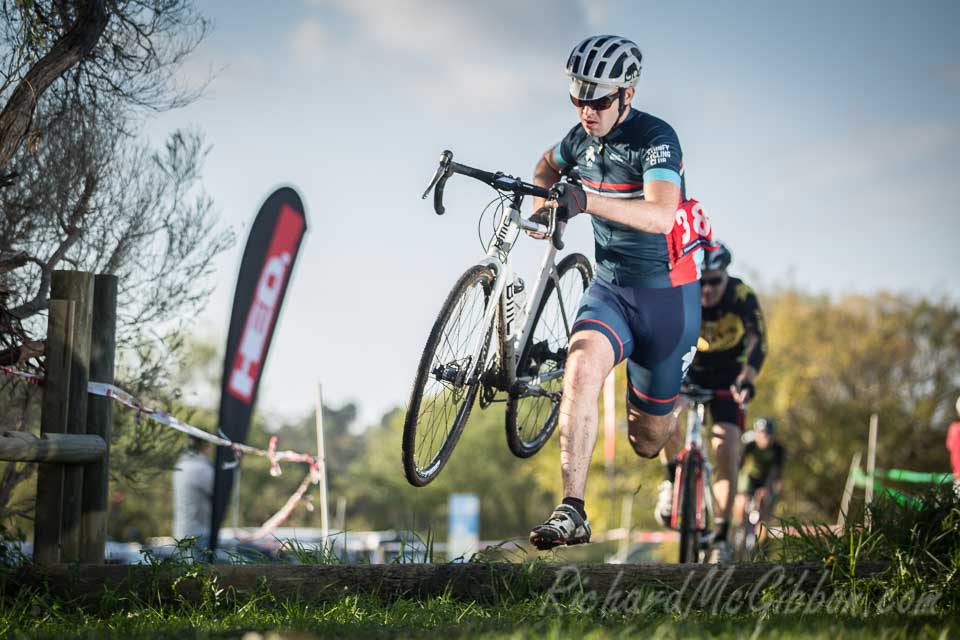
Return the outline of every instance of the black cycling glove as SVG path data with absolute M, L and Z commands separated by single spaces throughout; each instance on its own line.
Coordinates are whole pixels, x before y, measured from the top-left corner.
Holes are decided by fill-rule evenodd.
M 558 202 L 558 219 L 565 221 L 585 211 L 587 201 L 586 194 L 582 188 L 575 184 L 564 182 L 557 182 L 550 189 L 550 197 Z
M 752 382 L 745 380 L 741 380 L 735 384 L 738 391 L 742 391 L 746 390 L 746 395 L 744 399 L 744 403 L 751 401 L 755 396 L 755 392 L 756 392 L 754 384 Z

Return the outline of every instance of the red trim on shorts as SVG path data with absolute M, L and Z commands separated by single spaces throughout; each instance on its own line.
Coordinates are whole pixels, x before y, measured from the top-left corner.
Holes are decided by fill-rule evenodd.
M 651 402 L 663 404 L 673 402 L 679 397 L 679 393 L 668 399 L 657 399 L 647 395 L 640 392 L 631 384 L 630 389 L 637 395 L 643 399 Z
M 619 362 L 623 359 L 624 348 L 623 343 L 617 332 L 612 329 L 609 325 L 601 321 L 593 319 L 584 319 L 577 322 L 572 329 L 576 330 L 579 325 L 592 322 L 600 325 L 610 331 L 616 339 L 620 348 L 620 354 L 616 361 Z

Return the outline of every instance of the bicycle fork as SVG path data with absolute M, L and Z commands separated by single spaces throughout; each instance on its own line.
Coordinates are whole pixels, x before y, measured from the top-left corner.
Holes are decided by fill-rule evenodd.
M 674 492 L 670 528 L 680 529 L 680 515 L 682 511 L 691 507 L 695 508 L 695 528 L 700 531 L 707 531 L 711 525 L 714 509 L 712 491 L 712 474 L 709 462 L 704 452 L 702 433 L 702 428 L 705 409 L 703 403 L 697 403 L 696 407 L 688 411 L 687 438 L 685 446 L 678 456 L 678 462 L 674 482 Z M 692 457 L 695 476 L 694 505 L 683 504 L 683 471 L 688 457 Z

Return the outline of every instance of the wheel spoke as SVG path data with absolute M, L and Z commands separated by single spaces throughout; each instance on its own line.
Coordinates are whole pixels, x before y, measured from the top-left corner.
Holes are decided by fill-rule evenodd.
M 540 314 L 535 323 L 524 354 L 518 368 L 518 377 L 528 377 L 537 378 L 563 369 L 569 336 L 569 328 L 588 284 L 589 276 L 578 263 L 571 263 L 570 267 L 561 272 L 556 280 L 552 281 Z M 513 422 L 512 426 L 522 447 L 542 446 L 543 434 L 549 434 L 556 425 L 558 401 L 553 397 L 533 394 L 511 398 Z M 541 388 L 552 395 L 562 392 L 563 382 L 562 374 L 545 381 L 539 380 Z
M 404 456 L 408 456 L 422 483 L 429 481 L 449 454 L 448 441 L 458 436 L 468 403 L 472 403 L 476 390 L 465 377 L 473 363 L 472 349 L 481 327 L 489 300 L 490 282 L 489 272 L 478 271 L 451 306 L 441 327 L 435 329 L 434 346 L 428 360 L 421 363 L 428 368 L 418 374 L 421 386 L 411 406 L 417 406 L 415 416 L 408 412 L 406 429 L 412 429 L 409 440 L 405 440 Z M 408 477 L 411 470 L 408 464 Z

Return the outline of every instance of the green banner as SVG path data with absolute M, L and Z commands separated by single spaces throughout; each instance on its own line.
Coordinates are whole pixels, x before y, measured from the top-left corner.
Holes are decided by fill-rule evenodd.
M 917 483 L 932 484 L 945 484 L 953 481 L 953 476 L 949 473 L 929 473 L 898 469 L 886 470 L 875 470 L 875 477 L 882 477 L 893 481 Z
M 877 478 L 882 478 L 893 481 L 904 482 L 930 484 L 946 484 L 953 481 L 953 476 L 949 473 L 929 473 L 895 469 L 891 470 L 878 469 L 874 470 L 875 487 Z M 859 487 L 863 487 L 867 485 L 868 477 L 860 468 L 854 468 L 854 478 L 855 484 Z

